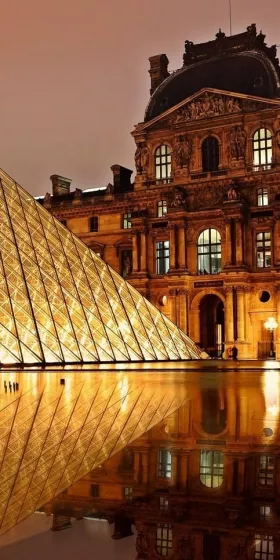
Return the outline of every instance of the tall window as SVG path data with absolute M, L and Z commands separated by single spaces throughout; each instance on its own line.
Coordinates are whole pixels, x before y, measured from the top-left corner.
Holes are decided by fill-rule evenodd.
M 157 217 L 162 217 L 166 215 L 167 213 L 167 201 L 165 200 L 160 200 L 157 204 Z
M 268 204 L 268 189 L 266 188 L 261 188 L 257 190 L 257 205 L 260 206 L 267 206 Z
M 168 511 L 169 507 L 169 500 L 167 496 L 160 496 L 159 499 L 159 509 L 162 511 Z
M 198 274 L 216 274 L 221 272 L 221 237 L 219 232 L 215 229 L 206 229 L 199 235 L 198 242 Z
M 255 541 L 254 560 L 273 560 L 274 558 L 274 547 L 273 538 L 272 536 L 262 535 L 255 535 Z
M 124 496 L 125 500 L 129 501 L 132 500 L 133 496 L 133 488 L 131 487 L 125 487 L 124 490 Z
M 157 553 L 162 556 L 165 557 L 171 556 L 172 552 L 172 529 L 171 525 L 167 524 L 163 524 L 165 525 L 158 525 L 157 530 L 157 536 L 156 545 Z
M 209 136 L 202 142 L 202 168 L 204 172 L 218 171 L 219 166 L 219 143 L 217 139 L 213 136 Z
M 253 140 L 253 162 L 254 166 L 264 166 L 270 169 L 272 161 L 272 136 L 270 131 L 265 128 L 261 128 L 254 133 Z
M 131 229 L 131 213 L 125 213 L 123 216 L 123 229 Z
M 156 272 L 158 275 L 162 275 L 167 273 L 169 269 L 169 241 L 161 241 L 156 243 Z
M 155 174 L 157 180 L 167 180 L 171 175 L 171 151 L 168 145 L 162 145 L 158 147 L 155 153 Z
M 273 486 L 274 482 L 274 457 L 265 455 L 261 455 L 260 457 L 259 468 L 258 478 L 260 486 Z
M 216 488 L 220 487 L 223 481 L 224 469 L 224 457 L 223 453 L 219 451 L 200 450 L 200 482 L 207 487 L 212 488 Z
M 98 217 L 96 216 L 90 218 L 90 232 L 97 232 L 98 230 Z
M 266 268 L 271 266 L 271 235 L 269 231 L 264 232 L 258 232 L 256 235 L 257 260 L 257 268 Z
M 264 506 L 260 506 L 260 519 L 262 520 L 266 520 L 270 519 L 271 515 L 271 507 L 266 505 L 262 505 Z
M 172 456 L 169 450 L 165 449 L 160 449 L 158 452 L 158 476 L 164 478 L 171 478 L 172 470 Z

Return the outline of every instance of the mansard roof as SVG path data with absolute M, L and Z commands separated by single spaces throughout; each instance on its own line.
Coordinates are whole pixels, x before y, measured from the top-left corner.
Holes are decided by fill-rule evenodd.
M 189 41 L 185 42 L 184 66 L 170 75 L 157 87 L 150 100 L 146 110 L 145 121 L 149 121 L 203 88 L 209 88 L 223 90 L 272 99 L 280 96 L 280 73 L 279 62 L 276 56 L 276 46 L 268 47 L 264 41 L 265 37 L 261 32 L 257 35 L 256 26 L 252 24 L 245 33 L 227 37 L 221 32 L 217 33 L 215 41 L 195 45 Z

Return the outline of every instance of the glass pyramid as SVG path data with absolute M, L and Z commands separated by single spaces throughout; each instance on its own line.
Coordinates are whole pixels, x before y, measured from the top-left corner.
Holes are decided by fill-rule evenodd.
M 178 360 L 197 359 L 201 357 L 201 352 L 192 341 L 129 284 L 125 281 L 6 174 L 0 170 L 0 364 L 55 364 Z

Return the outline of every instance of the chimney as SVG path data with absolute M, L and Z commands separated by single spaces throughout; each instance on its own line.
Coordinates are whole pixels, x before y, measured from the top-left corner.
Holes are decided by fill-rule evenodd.
M 131 190 L 132 185 L 131 184 L 131 180 L 132 170 L 126 168 L 116 164 L 110 167 L 113 173 L 113 180 L 114 192 L 116 193 L 120 193 L 125 192 L 129 190 Z
M 149 73 L 151 77 L 151 85 L 150 94 L 152 95 L 157 87 L 169 76 L 168 67 L 169 61 L 165 53 L 164 54 L 156 55 L 149 58 L 150 64 L 150 68 Z
M 60 196 L 71 193 L 70 192 L 70 188 L 72 180 L 55 174 L 50 177 L 50 179 L 52 183 L 52 192 L 53 196 Z

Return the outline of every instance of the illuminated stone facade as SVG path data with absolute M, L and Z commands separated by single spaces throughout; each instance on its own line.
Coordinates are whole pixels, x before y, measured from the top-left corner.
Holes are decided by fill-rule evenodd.
M 41 202 L 85 242 L 102 256 L 108 264 L 123 275 L 193 339 L 213 355 L 220 355 L 235 344 L 239 357 L 266 358 L 271 352 L 270 334 L 264 327 L 265 320 L 272 316 L 280 323 L 280 283 L 278 279 L 280 263 L 280 105 L 279 68 L 275 47 L 266 47 L 265 36 L 252 25 L 243 33 L 227 38 L 220 31 L 213 42 L 195 45 L 186 40 L 183 68 L 169 75 L 167 55 L 150 57 L 151 96 L 143 122 L 137 125 L 132 134 L 136 143 L 135 165 L 136 175 L 134 183 L 130 182 L 131 171 L 116 165 L 112 167 L 114 181 L 103 190 L 70 193 L 70 181 L 56 176 L 52 176 L 54 196 L 47 195 Z M 280 325 L 275 334 L 277 356 L 280 357 Z
M 65 522 L 61 515 L 80 518 L 84 516 L 103 517 L 115 523 L 114 539 L 130 535 L 132 523 L 137 527 L 137 559 L 154 559 L 168 557 L 178 560 L 222 560 L 241 559 L 276 560 L 280 554 L 279 528 L 280 524 L 279 443 L 279 373 L 269 371 L 252 375 L 248 384 L 248 374 L 238 371 L 238 382 L 235 375 L 224 372 L 222 385 L 217 379 L 208 389 L 210 377 L 206 373 L 203 381 L 194 375 L 186 380 L 189 402 L 117 455 L 68 490 L 44 509 L 55 513 L 54 524 Z

